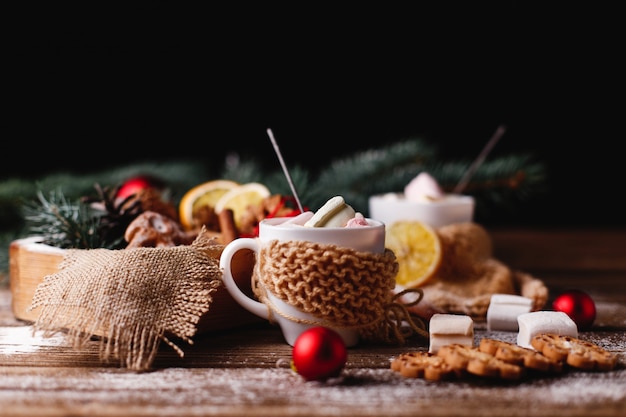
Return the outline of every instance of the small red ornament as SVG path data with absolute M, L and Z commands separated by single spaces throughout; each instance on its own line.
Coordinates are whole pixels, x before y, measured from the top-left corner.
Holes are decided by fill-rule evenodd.
M 560 311 L 565 313 L 576 323 L 578 327 L 582 329 L 590 327 L 594 322 L 596 315 L 596 307 L 592 298 L 585 292 L 578 290 L 568 290 L 557 296 L 553 302 L 552 306 L 555 311 Z
M 330 378 L 339 376 L 347 361 L 347 348 L 341 336 L 335 331 L 325 327 L 317 326 L 305 330 L 295 341 L 292 352 L 292 368 L 307 381 L 324 381 Z
M 116 194 L 116 199 L 124 199 L 141 191 L 147 189 L 154 188 L 161 189 L 163 186 L 163 182 L 157 178 L 147 175 L 137 175 L 139 176 L 132 177 L 124 181 L 118 190 Z

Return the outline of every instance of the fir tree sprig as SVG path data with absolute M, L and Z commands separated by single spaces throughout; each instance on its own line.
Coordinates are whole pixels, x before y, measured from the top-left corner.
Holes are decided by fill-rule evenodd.
M 314 210 L 320 207 L 333 195 L 342 195 L 357 210 L 368 216 L 369 196 L 391 192 L 402 192 L 407 184 L 421 172 L 428 172 L 437 180 L 445 191 L 452 192 L 470 165 L 471 160 L 443 161 L 435 147 L 420 139 L 410 139 L 381 148 L 356 153 L 350 157 L 335 161 L 316 178 L 312 180 L 305 190 L 303 199 Z M 463 193 L 476 197 L 477 203 L 477 213 L 480 220 L 480 211 L 493 207 L 515 207 L 515 204 L 547 191 L 545 187 L 547 176 L 545 166 L 528 154 L 499 156 L 486 161 L 479 167 Z
M 313 184 L 306 196 L 314 210 L 321 207 L 331 195 L 343 195 L 346 201 L 350 201 L 354 208 L 363 213 L 367 213 L 368 199 L 369 195 L 398 190 L 397 183 L 407 183 L 431 161 L 436 159 L 437 153 L 436 147 L 421 139 L 417 138 L 394 143 L 378 149 L 373 149 L 357 152 L 352 156 L 332 162 L 328 168 L 321 171 L 319 176 Z
M 103 242 L 97 232 L 99 225 L 99 216 L 87 205 L 80 202 L 70 202 L 65 196 L 61 190 L 51 191 L 47 198 L 40 189 L 37 193 L 37 201 L 26 202 L 23 209 L 25 222 L 31 233 L 42 237 L 42 243 L 65 249 L 70 248 L 90 249 L 108 246 L 107 242 Z
M 167 179 L 172 193 L 172 201 L 176 204 L 187 190 L 203 182 L 217 178 L 230 179 L 240 183 L 263 182 L 273 194 L 291 195 L 291 190 L 277 162 L 273 169 L 265 169 L 257 160 L 242 160 L 235 153 L 225 156 L 223 167 L 209 166 L 201 160 L 172 161 L 167 163 L 138 163 L 104 171 L 76 175 L 69 173 L 52 173 L 36 181 L 11 178 L 0 182 L 0 243 L 5 249 L 0 257 L 0 276 L 8 269 L 7 248 L 12 240 L 38 233 L 48 237 L 48 244 L 65 248 L 111 247 L 115 242 L 102 242 L 102 236 L 94 232 L 101 224 L 97 213 L 89 206 L 80 202 L 83 197 L 93 192 L 94 184 L 117 185 L 123 180 L 137 174 L 150 174 Z M 297 165 L 288 167 L 302 204 L 309 209 L 315 211 L 334 195 L 341 195 L 357 210 L 368 216 L 368 196 L 390 192 L 402 192 L 407 183 L 421 172 L 426 171 L 436 179 L 445 191 L 452 191 L 470 165 L 471 160 L 444 160 L 434 143 L 418 138 L 411 138 L 384 146 L 355 153 L 350 156 L 330 161 L 328 166 L 319 166 L 314 172 Z M 486 224 L 514 215 L 525 207 L 523 203 L 547 192 L 547 168 L 530 154 L 516 154 L 505 156 L 491 156 L 476 171 L 463 192 L 476 198 L 475 221 Z M 46 198 L 41 190 L 58 189 Z

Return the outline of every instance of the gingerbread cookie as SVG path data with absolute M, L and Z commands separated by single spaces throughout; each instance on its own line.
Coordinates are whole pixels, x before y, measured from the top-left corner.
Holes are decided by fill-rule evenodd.
M 476 347 L 471 347 L 458 344 L 451 344 L 440 348 L 437 355 L 443 358 L 445 362 L 454 368 L 460 371 L 466 371 L 471 374 L 483 377 L 498 378 L 508 380 L 517 380 L 524 376 L 524 367 L 509 363 L 497 358 L 492 354 L 481 351 Z
M 480 342 L 478 349 L 483 352 L 488 353 L 503 361 L 537 371 L 557 373 L 561 372 L 563 368 L 562 362 L 548 358 L 540 352 L 514 344 L 509 342 L 487 338 L 483 338 Z
M 170 247 L 180 245 L 190 245 L 197 238 L 197 233 L 184 231 L 178 222 L 170 217 L 164 215 L 153 211 L 144 211 L 133 220 L 127 227 L 125 231 L 124 238 L 127 242 L 127 249 L 146 247 Z
M 445 362 L 443 358 L 428 352 L 418 351 L 401 354 L 391 362 L 391 369 L 399 373 L 403 376 L 409 378 L 423 378 L 427 380 L 441 380 L 454 378 L 458 376 L 457 370 Z
M 595 344 L 570 336 L 547 333 L 543 333 L 534 336 L 531 341 L 532 347 L 547 357 L 555 361 L 565 362 L 570 366 L 578 369 L 585 370 L 610 371 L 617 365 L 617 356 Z

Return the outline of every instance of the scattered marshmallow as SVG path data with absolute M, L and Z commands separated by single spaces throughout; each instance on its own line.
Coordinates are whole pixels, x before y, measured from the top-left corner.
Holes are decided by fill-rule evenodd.
M 533 349 L 531 342 L 534 336 L 544 333 L 548 333 L 566 336 L 578 337 L 578 329 L 575 323 L 566 313 L 559 311 L 536 311 L 519 315 L 517 319 L 519 327 L 519 332 L 517 338 L 517 344 L 520 346 Z
M 488 330 L 518 331 L 519 327 L 518 322 L 518 316 L 522 314 L 530 312 L 532 308 L 533 300 L 529 298 L 517 295 L 507 294 L 492 294 L 486 317 Z
M 436 353 L 443 346 L 450 344 L 459 344 L 472 347 L 474 343 L 474 330 L 473 321 L 471 317 L 467 315 L 437 313 L 432 316 L 429 323 L 430 342 L 429 353 Z

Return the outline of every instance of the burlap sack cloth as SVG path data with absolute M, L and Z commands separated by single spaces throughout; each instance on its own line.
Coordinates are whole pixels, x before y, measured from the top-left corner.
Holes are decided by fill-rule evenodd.
M 362 252 L 332 245 L 303 241 L 273 241 L 261 246 L 253 273 L 252 289 L 257 297 L 268 306 L 271 314 L 287 315 L 274 307 L 267 297 L 265 291 L 269 291 L 284 302 L 314 316 L 316 320 L 306 321 L 288 316 L 292 321 L 337 328 L 357 328 L 361 339 L 374 342 L 404 343 L 406 338 L 416 333 L 428 338 L 425 325 L 418 317 L 410 314 L 405 305 L 395 302 L 401 295 L 394 295 L 395 280 L 398 270 L 398 264 L 394 253 L 388 249 L 382 254 Z M 413 303 L 418 303 L 422 297 L 418 297 Z M 413 290 L 421 294 L 420 290 Z
M 184 352 L 168 338 L 173 336 L 189 343 L 196 332 L 199 318 L 209 310 L 213 293 L 221 283 L 219 258 L 224 246 L 216 244 L 202 232 L 191 245 L 158 248 L 69 250 L 59 268 L 59 272 L 45 277 L 34 294 L 31 309 L 41 307 L 40 315 L 34 324 L 34 331 L 43 331 L 45 336 L 65 330 L 74 346 L 79 347 L 96 335 L 100 337 L 100 355 L 102 360 L 118 359 L 121 365 L 133 370 L 141 371 L 150 368 L 161 341 L 168 343 L 182 357 Z

